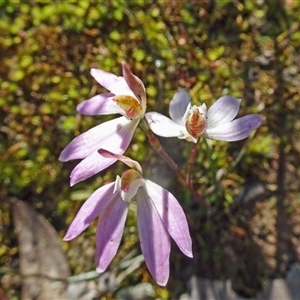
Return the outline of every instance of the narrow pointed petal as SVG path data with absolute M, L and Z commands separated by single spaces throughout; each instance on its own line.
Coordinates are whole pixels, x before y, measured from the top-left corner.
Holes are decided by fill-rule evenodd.
M 230 96 L 223 96 L 220 98 L 208 109 L 207 114 L 207 126 L 208 128 L 212 128 L 228 122 L 234 119 L 238 113 L 240 104 L 240 100 Z
M 147 192 L 149 196 L 149 200 L 153 203 L 165 227 L 180 249 L 185 255 L 189 257 L 193 257 L 192 250 L 192 242 L 190 234 L 186 217 L 182 208 L 175 197 L 168 191 L 160 186 L 149 180 L 145 180 L 146 184 Z
M 78 212 L 76 216 L 70 226 L 64 238 L 64 241 L 68 241 L 73 239 L 83 232 L 96 217 L 105 209 L 108 204 L 113 198 L 114 182 L 102 187 L 98 189 L 87 199 Z
M 95 151 L 101 148 L 106 149 L 118 154 L 123 154 L 129 143 L 135 130 L 139 120 L 129 120 L 122 116 L 122 117 L 117 118 L 98 125 L 75 138 L 70 142 L 60 155 L 59 160 L 62 161 L 66 161 L 74 159 L 81 159 L 86 157 Z
M 148 123 L 151 130 L 156 134 L 163 137 L 175 137 L 182 136 L 182 133 L 186 131 L 185 127 L 176 123 L 169 118 L 162 115 L 156 112 L 150 112 L 145 114 L 145 117 Z
M 182 120 L 190 103 L 190 97 L 188 93 L 184 90 L 183 89 L 179 89 L 177 93 L 173 96 L 173 98 L 170 103 L 169 110 L 170 117 L 171 117 L 173 121 L 180 125 L 183 125 Z
M 258 115 L 254 114 L 250 114 L 232 121 L 228 123 L 222 124 L 220 126 L 212 128 L 208 128 L 203 135 L 203 137 L 211 139 L 231 142 L 240 140 L 244 139 L 250 135 L 252 131 L 258 128 L 261 124 L 265 117 Z
M 166 285 L 169 277 L 169 263 L 170 247 L 171 247 L 169 235 L 164 226 L 159 215 L 151 201 L 149 201 L 146 192 L 143 188 L 140 188 L 137 193 L 137 206 L 138 224 L 141 248 L 144 256 L 147 267 L 154 279 L 159 285 L 164 286 Z
M 139 100 L 143 110 L 143 112 L 145 112 L 146 106 L 146 91 L 143 82 L 136 76 L 132 73 L 127 65 L 123 61 L 122 65 L 122 69 L 124 78 L 127 83 L 129 87 L 133 92 L 137 99 Z
M 112 93 L 116 95 L 130 95 L 134 96 L 134 94 L 129 87 L 124 78 L 124 77 L 114 75 L 114 74 L 98 69 L 91 69 L 91 74 L 94 78 L 99 84 L 107 89 Z
M 70 186 L 72 186 L 98 173 L 107 168 L 111 165 L 117 161 L 117 159 L 113 158 L 105 158 L 100 155 L 97 151 L 95 151 L 92 153 L 84 159 L 75 167 L 71 173 L 70 178 Z
M 98 152 L 98 153 L 104 157 L 109 158 L 115 158 L 118 160 L 119 160 L 128 166 L 133 169 L 135 169 L 141 174 L 143 173 L 140 164 L 136 161 L 131 159 L 131 158 L 121 155 L 116 154 L 109 151 L 103 149 L 99 149 Z
M 84 101 L 77 106 L 77 110 L 80 114 L 93 116 L 94 115 L 101 115 L 114 114 L 118 113 L 120 114 L 124 114 L 124 112 L 112 99 L 115 95 L 111 93 L 106 93 L 98 95 L 97 95 L 89 99 Z
M 101 273 L 105 271 L 110 263 L 114 257 L 119 247 L 121 241 L 128 210 L 128 203 L 124 202 L 118 193 L 114 198 L 108 205 L 103 213 L 99 217 L 97 228 L 96 239 L 96 257 L 95 261 L 97 268 L 97 272 Z

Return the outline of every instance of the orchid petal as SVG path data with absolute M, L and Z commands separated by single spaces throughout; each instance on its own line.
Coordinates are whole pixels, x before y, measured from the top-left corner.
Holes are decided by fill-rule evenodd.
M 122 68 L 123 76 L 130 89 L 132 90 L 135 96 L 139 101 L 142 107 L 143 113 L 145 112 L 146 106 L 146 91 L 143 82 L 136 76 L 132 73 L 126 63 L 122 62 Z
M 112 199 L 113 197 L 114 183 L 110 183 L 98 189 L 87 199 L 78 212 L 76 216 L 70 226 L 64 238 L 64 241 L 68 241 L 73 239 L 85 230 L 89 225 L 105 208 Z
M 95 151 L 92 153 L 84 159 L 75 167 L 71 173 L 70 178 L 70 186 L 72 186 L 98 173 L 107 168 L 111 165 L 117 161 L 117 159 L 113 158 L 105 158 L 100 155 L 97 151 Z
M 135 97 L 134 93 L 132 91 L 129 87 L 124 78 L 125 77 L 117 76 L 114 74 L 98 69 L 91 69 L 91 74 L 94 78 L 99 84 L 107 89 L 112 93 L 116 95 L 131 95 Z
M 96 174 L 105 169 L 117 161 L 117 158 L 112 157 L 110 158 L 105 158 L 98 153 L 98 147 L 96 147 L 96 150 L 90 154 L 79 163 L 73 170 L 70 176 L 71 179 L 70 184 L 72 186 L 79 182 L 84 180 Z M 103 142 L 98 144 L 100 149 L 101 148 L 111 149 L 110 150 L 117 154 L 123 154 L 127 148 L 132 138 L 134 132 L 139 120 L 131 120 L 127 125 L 122 127 L 119 131 L 112 133 L 110 137 L 106 141 L 106 143 Z
M 223 96 L 220 98 L 208 109 L 207 114 L 207 128 L 211 128 L 216 127 L 222 124 L 227 123 L 234 119 L 236 116 L 238 112 L 240 104 L 240 100 L 230 96 Z
M 241 140 L 249 136 L 253 130 L 257 129 L 261 124 L 265 117 L 255 114 L 250 114 L 232 121 L 228 123 L 222 124 L 220 126 L 212 128 L 207 128 L 203 135 L 203 137 L 211 139 L 231 142 Z
M 97 226 L 96 241 L 96 257 L 95 261 L 97 268 L 96 267 L 97 272 L 101 273 L 105 271 L 115 255 L 119 247 L 121 241 L 127 215 L 128 209 L 128 204 L 121 199 L 120 194 L 117 194 L 114 198 L 108 205 L 99 217 Z
M 141 175 L 142 173 L 142 169 L 140 165 L 137 161 L 131 159 L 131 158 L 121 155 L 116 154 L 109 151 L 103 149 L 99 149 L 98 152 L 98 153 L 104 157 L 109 158 L 115 158 L 118 160 L 119 160 L 125 164 L 129 167 L 133 169 L 136 169 Z
M 145 114 L 145 117 L 148 122 L 150 129 L 156 134 L 160 136 L 167 137 L 177 137 L 181 136 L 183 132 L 187 132 L 186 131 L 185 127 L 176 123 L 169 118 L 162 115 L 156 112 L 150 112 Z
M 86 157 L 95 151 L 101 148 L 108 149 L 115 153 L 119 154 L 123 154 L 130 142 L 133 134 L 138 124 L 139 120 L 129 120 L 122 116 L 122 117 L 117 118 L 98 125 L 75 138 L 70 142 L 60 155 L 59 160 L 62 161 L 66 161 L 74 159 L 81 159 Z
M 173 97 L 170 103 L 169 108 L 169 114 L 173 121 L 180 125 L 184 125 L 182 122 L 182 120 L 190 103 L 190 97 L 188 93 L 184 90 L 183 89 L 179 89 L 178 91 Z
M 80 114 L 93 116 L 94 115 L 103 115 L 119 113 L 120 114 L 124 114 L 124 110 L 117 105 L 112 99 L 115 95 L 111 93 L 102 93 L 104 94 L 97 95 L 89 99 L 84 101 L 77 106 L 77 110 Z
M 160 186 L 149 180 L 145 180 L 146 184 L 147 192 L 149 196 L 149 200 L 153 203 L 165 227 L 180 249 L 185 255 L 189 257 L 193 257 L 192 250 L 192 241 L 190 236 L 188 224 L 184 212 L 182 208 L 175 197 L 168 191 Z
M 168 234 L 156 209 L 152 202 L 148 200 L 148 196 L 144 188 L 140 188 L 137 193 L 137 206 L 138 224 L 141 248 L 144 256 L 146 264 L 155 281 L 160 285 L 165 286 L 169 277 L 169 263 L 170 247 L 171 247 L 169 234 Z

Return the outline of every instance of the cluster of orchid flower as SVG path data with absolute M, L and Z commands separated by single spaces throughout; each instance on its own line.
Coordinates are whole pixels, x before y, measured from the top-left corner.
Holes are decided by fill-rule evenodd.
M 76 107 L 79 113 L 85 115 L 96 115 L 121 114 L 122 116 L 99 125 L 73 139 L 62 152 L 59 158 L 62 162 L 77 159 L 83 159 L 73 170 L 70 177 L 71 186 L 100 172 L 119 160 L 126 164 L 130 168 L 121 177 L 117 176 L 116 181 L 102 186 L 93 193 L 82 206 L 69 228 L 64 238 L 65 241 L 72 240 L 85 230 L 94 219 L 98 217 L 96 237 L 96 261 L 97 271 L 101 273 L 105 271 L 114 257 L 120 244 L 130 202 L 135 197 L 137 204 L 137 217 L 141 248 L 148 269 L 156 282 L 163 286 L 167 284 L 169 274 L 170 236 L 175 241 L 181 251 L 188 257 L 192 257 L 192 244 L 187 221 L 184 212 L 176 198 L 170 192 L 153 182 L 142 177 L 142 169 L 139 163 L 123 155 L 130 143 L 134 133 L 141 120 L 149 132 L 165 137 L 176 137 L 197 144 L 199 137 L 225 141 L 236 141 L 248 137 L 252 131 L 258 128 L 263 120 L 262 116 L 254 114 L 235 119 L 239 109 L 240 101 L 230 96 L 224 96 L 220 98 L 207 110 L 205 104 L 201 106 L 192 106 L 188 93 L 182 89 L 177 92 L 170 103 L 169 111 L 171 119 L 156 112 L 146 112 L 146 93 L 144 85 L 140 79 L 131 72 L 127 65 L 123 62 L 122 66 L 123 76 L 119 76 L 97 69 L 92 69 L 91 74 L 98 83 L 109 91 L 82 102 Z

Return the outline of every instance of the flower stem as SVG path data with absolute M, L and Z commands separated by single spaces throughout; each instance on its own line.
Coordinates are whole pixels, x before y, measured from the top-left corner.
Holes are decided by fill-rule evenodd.
M 197 150 L 197 145 L 196 143 L 192 143 L 190 151 L 190 156 L 188 168 L 187 180 L 187 184 L 191 189 L 193 186 L 193 172 L 195 161 Z

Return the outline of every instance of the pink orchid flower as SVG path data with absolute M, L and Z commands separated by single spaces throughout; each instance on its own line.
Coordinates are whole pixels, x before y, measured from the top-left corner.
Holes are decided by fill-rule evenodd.
M 259 127 L 264 117 L 256 114 L 250 114 L 234 120 L 238 112 L 240 104 L 240 100 L 230 96 L 224 96 L 220 98 L 207 110 L 205 103 L 198 107 L 196 105 L 192 106 L 189 94 L 184 89 L 180 89 L 174 96 L 170 103 L 169 112 L 171 119 L 156 112 L 148 112 L 145 116 L 152 131 L 159 136 L 168 137 L 176 137 L 180 139 L 186 139 L 187 141 L 196 143 L 200 137 L 211 139 L 231 142 L 241 140 L 249 136 L 251 132 Z
M 183 210 L 176 199 L 170 192 L 151 181 L 143 178 L 141 173 L 142 171 L 140 165 L 135 161 L 123 156 L 114 154 L 101 149 L 99 153 L 106 158 L 114 158 L 122 161 L 129 166 L 135 168 L 127 170 L 120 178 L 118 175 L 116 181 L 100 188 L 93 193 L 82 206 L 69 228 L 64 238 L 65 241 L 72 240 L 85 230 L 94 219 L 98 217 L 96 237 L 96 261 L 97 271 L 101 273 L 105 271 L 115 255 L 119 247 L 122 236 L 130 202 L 133 197 L 136 197 L 137 207 L 137 215 L 141 249 L 145 258 L 146 264 L 155 281 L 160 285 L 166 286 L 169 276 L 169 258 L 171 246 L 170 237 L 175 241 L 181 251 L 188 257 L 192 257 L 192 243 L 186 218 Z
M 127 148 L 132 138 L 134 132 L 140 120 L 144 116 L 146 108 L 146 95 L 145 88 L 141 80 L 137 76 L 133 75 L 126 64 L 122 62 L 123 77 L 119 77 L 113 74 L 97 69 L 92 69 L 91 74 L 98 83 L 110 91 L 109 93 L 103 93 L 81 103 L 77 107 L 78 112 L 85 115 L 104 115 L 117 113 L 122 115 L 121 117 L 102 123 L 73 139 L 62 152 L 58 160 L 65 161 L 76 159 L 83 159 L 73 170 L 70 176 L 70 182 L 71 186 L 96 174 L 114 163 L 116 158 L 103 159 L 97 151 L 101 148 L 112 151 L 117 154 L 123 154 Z

